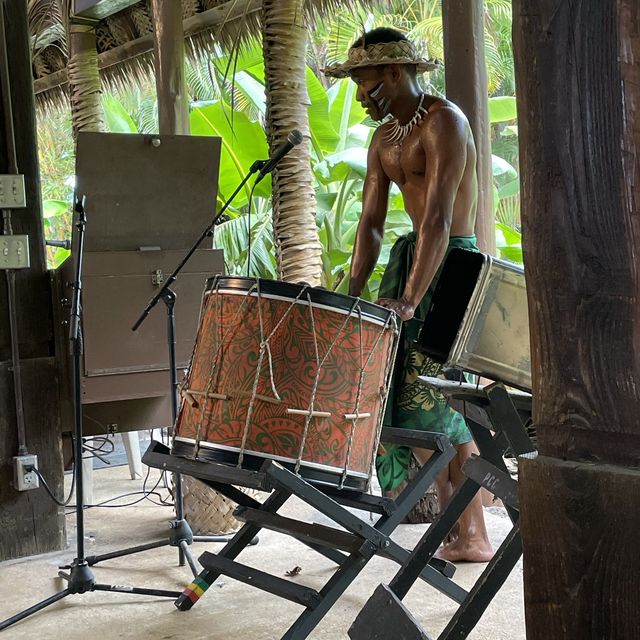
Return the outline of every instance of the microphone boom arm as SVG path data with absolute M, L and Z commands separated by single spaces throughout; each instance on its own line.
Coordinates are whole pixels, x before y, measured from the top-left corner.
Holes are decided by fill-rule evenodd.
M 211 236 L 214 228 L 235 197 L 245 185 L 252 175 L 261 170 L 267 162 L 263 160 L 258 160 L 253 163 L 248 172 L 238 186 L 225 203 L 220 211 L 213 219 L 171 274 L 164 282 L 159 290 L 151 299 L 141 314 L 132 327 L 131 330 L 135 332 L 142 324 L 159 301 L 165 296 L 167 291 L 176 280 L 179 273 L 207 236 Z

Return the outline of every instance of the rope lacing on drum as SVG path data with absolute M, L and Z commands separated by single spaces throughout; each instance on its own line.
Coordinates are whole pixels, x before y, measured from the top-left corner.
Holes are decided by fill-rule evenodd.
M 280 399 L 276 389 L 273 373 L 273 367 L 269 342 L 273 338 L 302 296 L 307 292 L 309 285 L 304 285 L 301 290 L 292 302 L 266 338 L 264 336 L 264 328 L 261 309 L 259 279 L 256 284 L 256 290 L 258 301 L 258 310 L 260 329 L 260 351 L 249 404 L 245 421 L 245 425 L 238 460 L 237 467 L 240 468 L 242 464 L 249 432 L 249 428 L 257 395 L 257 390 L 265 353 L 269 353 L 269 364 L 272 389 L 277 399 Z
M 186 376 L 182 380 L 178 385 L 178 394 L 182 401 L 185 400 L 190 403 L 193 408 L 197 408 L 198 404 L 194 397 L 189 394 L 188 383 L 190 377 Z M 194 362 L 198 344 L 199 332 L 194 343 L 188 366 L 188 370 L 191 370 Z M 177 425 L 179 424 L 179 415 L 174 426 L 171 446 L 173 447 L 175 443 L 175 439 L 178 435 Z M 200 326 L 204 304 L 201 304 L 199 313 L 200 313 L 198 320 L 198 327 Z M 202 298 L 204 299 L 204 295 L 206 292 L 206 283 L 205 286 Z M 214 280 L 217 282 L 220 276 L 216 275 Z
M 262 305 L 258 303 L 258 313 L 260 332 L 260 352 L 266 352 L 268 359 L 270 379 L 271 388 L 275 398 L 281 402 L 281 398 L 277 390 L 274 377 L 273 368 L 273 360 L 269 340 L 276 330 L 277 330 L 284 320 L 285 314 L 276 325 L 269 338 L 265 340 L 264 335 L 264 323 L 262 311 Z M 290 306 L 286 313 L 289 313 L 292 307 Z M 258 286 L 258 299 L 260 294 Z
M 387 324 L 392 326 L 392 334 L 394 337 L 394 342 L 388 359 L 384 378 L 385 384 L 380 390 L 381 405 L 376 434 L 376 438 L 374 446 L 372 450 L 372 457 L 370 463 L 370 467 L 366 490 L 368 493 L 371 489 L 371 484 L 377 453 L 379 448 L 388 399 L 389 387 L 394 370 L 400 338 L 396 314 L 392 312 L 387 320 Z
M 373 345 L 367 357 L 366 361 L 364 361 L 363 326 L 362 321 L 362 312 L 359 304 L 358 306 L 360 344 L 360 372 L 353 417 L 351 421 L 352 426 L 348 444 L 348 448 L 342 475 L 339 487 L 343 488 L 346 479 L 351 457 L 352 447 L 357 422 L 361 416 L 360 411 L 360 405 L 364 384 L 365 373 L 370 363 L 372 358 L 389 327 L 392 322 L 394 323 L 393 336 L 397 330 L 397 324 L 395 320 L 395 314 L 390 314 Z M 377 430 L 379 432 L 382 427 L 382 421 L 384 417 L 384 409 L 381 407 Z M 370 482 L 372 472 L 372 468 L 369 469 L 368 482 Z M 385 372 L 385 380 L 386 382 L 388 372 L 388 363 Z M 381 406 L 383 401 L 381 397 Z
M 222 352 L 226 339 L 230 333 L 236 329 L 236 321 L 240 315 L 251 296 L 257 285 L 257 283 L 251 286 L 247 293 L 245 298 L 237 310 L 228 326 L 226 331 L 220 337 L 213 360 L 208 381 L 204 391 L 204 399 L 201 410 L 200 419 L 196 431 L 196 441 L 194 451 L 194 458 L 198 457 L 201 439 L 200 435 L 204 422 L 208 399 L 214 384 L 214 375 L 219 375 L 218 370 L 218 365 L 222 356 Z M 222 303 L 219 291 L 219 280 L 216 278 L 215 297 L 215 302 L 219 315 L 218 327 L 222 328 Z
M 346 480 L 351 454 L 353 441 L 356 427 L 359 416 L 360 403 L 364 381 L 364 372 L 366 366 L 364 362 L 364 355 L 362 317 L 362 312 L 358 299 L 358 304 L 357 308 L 359 325 L 359 342 L 360 364 L 360 371 L 354 411 L 354 417 L 351 421 L 351 430 L 348 442 L 348 446 L 343 471 L 340 482 L 339 488 L 342 489 Z
M 317 369 L 310 398 L 309 409 L 305 419 L 305 423 L 298 457 L 296 462 L 295 469 L 297 474 L 300 468 L 310 424 L 315 410 L 314 406 L 320 379 L 322 368 L 333 349 L 337 343 L 340 336 L 351 318 L 355 308 L 359 305 L 360 299 L 355 299 L 344 321 L 338 330 L 335 337 L 329 346 L 321 362 L 319 359 L 319 353 L 313 307 L 309 296 L 308 295 L 312 330 L 316 359 Z

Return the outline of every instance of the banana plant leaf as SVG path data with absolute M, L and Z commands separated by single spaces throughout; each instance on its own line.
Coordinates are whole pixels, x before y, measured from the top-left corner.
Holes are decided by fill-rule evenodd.
M 195 135 L 218 136 L 222 138 L 222 150 L 220 166 L 219 191 L 219 200 L 226 200 L 249 170 L 255 160 L 268 158 L 268 149 L 263 127 L 257 122 L 251 122 L 244 113 L 234 113 L 233 128 L 229 119 L 229 108 L 220 101 L 206 106 L 199 106 L 193 109 L 190 114 L 191 133 Z M 271 191 L 271 181 L 269 175 L 256 188 L 255 195 L 269 198 Z M 238 207 L 247 203 L 251 187 L 247 184 L 244 190 L 237 195 L 234 203 Z

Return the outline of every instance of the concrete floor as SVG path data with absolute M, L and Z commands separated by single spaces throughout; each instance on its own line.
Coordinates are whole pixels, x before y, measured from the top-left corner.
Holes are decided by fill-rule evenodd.
M 119 638 L 137 638 L 206 640 L 277 640 L 303 610 L 297 606 L 223 576 L 190 612 L 177 612 L 172 600 L 125 594 L 97 592 L 69 597 L 5 631 L 1 640 L 63 639 L 68 640 L 109 640 Z M 86 511 L 87 555 L 106 552 L 163 538 L 173 510 L 144 501 L 135 506 L 121 509 L 95 508 Z M 75 515 L 67 518 L 70 548 L 54 554 L 0 564 L 0 620 L 60 590 L 56 567 L 72 560 L 75 549 Z M 104 562 L 93 569 L 99 582 L 180 590 L 191 581 L 189 569 L 178 567 L 176 549 L 168 547 Z M 294 580 L 319 589 L 332 573 L 333 564 L 292 539 L 272 532 L 261 532 L 259 545 L 247 549 L 240 557 L 241 561 L 281 576 L 298 565 L 303 570 Z M 351 623 L 379 583 L 388 583 L 398 567 L 393 562 L 374 558 L 320 624 L 310 638 L 328 640 L 345 639 Z M 469 638 L 492 640 L 519 640 L 525 638 L 522 587 L 522 568 L 519 564 Z M 417 583 L 404 601 L 432 639 L 437 637 L 455 611 L 455 604 L 424 583 Z M 127 466 L 99 470 L 94 474 L 96 502 L 143 488 L 140 480 L 130 481 Z M 492 543 L 497 547 L 510 528 L 510 522 L 502 510 L 492 509 L 485 512 Z M 406 547 L 413 547 L 425 525 L 401 525 L 393 537 Z M 484 566 L 460 564 L 455 578 L 463 587 L 470 588 Z M 303 514 L 313 521 L 324 521 L 323 517 L 302 503 L 292 501 L 281 513 Z M 196 558 L 206 549 L 219 550 L 220 544 L 194 543 L 193 550 Z M 136 500 L 135 495 L 121 502 Z

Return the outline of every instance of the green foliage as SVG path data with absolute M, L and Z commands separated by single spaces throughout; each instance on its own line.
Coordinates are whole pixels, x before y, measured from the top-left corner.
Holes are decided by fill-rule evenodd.
M 516 98 L 513 96 L 497 96 L 489 98 L 489 117 L 491 124 L 495 124 L 510 121 L 517 120 L 517 115 Z
M 53 108 L 47 115 L 46 121 L 38 119 L 38 151 L 43 202 L 43 220 L 45 236 L 50 239 L 62 239 L 69 238 L 71 234 L 71 195 L 75 161 L 73 149 L 70 114 Z M 53 269 L 65 260 L 65 250 L 47 247 L 47 265 Z
M 102 102 L 105 124 L 107 131 L 114 133 L 138 133 L 138 127 L 121 102 L 111 95 L 103 95 Z
M 121 89 L 112 94 L 103 94 L 103 108 L 106 130 L 110 132 L 137 133 L 151 134 L 158 132 L 158 123 L 157 102 L 154 79 L 148 79 L 139 86 L 125 90 Z M 133 120 L 133 125 L 129 122 L 118 127 L 116 120 L 117 116 L 115 112 L 119 112 L 124 121 Z
M 215 228 L 214 241 L 213 246 L 224 251 L 227 274 L 246 275 L 274 279 L 278 279 L 275 258 L 270 210 L 265 208 L 252 217 L 251 224 L 251 246 L 249 240 L 249 221 L 247 215 L 240 216 L 223 223 Z M 251 253 L 249 258 L 249 245 L 251 249 Z
M 43 199 L 53 199 L 64 200 L 68 198 L 71 190 L 69 184 L 70 179 L 74 172 L 75 159 L 73 149 L 71 120 L 69 112 L 51 109 L 44 118 L 38 118 L 38 153 Z
M 521 234 L 519 231 L 508 225 L 500 222 L 496 222 L 496 239 L 497 249 L 501 258 L 519 264 L 523 264 L 522 241 Z
M 45 236 L 50 239 L 63 239 L 67 237 L 67 221 L 71 216 L 69 203 L 59 200 L 48 199 L 43 201 L 43 217 Z M 70 251 L 62 248 L 47 247 L 47 262 L 49 268 L 56 268 L 64 262 L 70 254 Z
M 308 111 L 311 139 L 312 146 L 316 153 L 320 157 L 328 150 L 336 149 L 340 143 L 340 137 L 333 124 L 329 116 L 330 110 L 330 98 L 325 88 L 315 75 L 311 68 L 307 67 L 306 75 L 307 87 L 310 100 Z
M 230 196 L 256 159 L 268 157 L 268 147 L 263 128 L 258 122 L 252 122 L 244 113 L 238 112 L 233 113 L 233 122 L 231 122 L 231 112 L 228 106 L 219 101 L 208 105 L 197 106 L 192 109 L 190 116 L 191 133 L 195 135 L 218 136 L 222 139 L 222 148 L 218 189 L 218 201 L 223 202 Z M 247 205 L 251 187 L 247 184 L 244 190 L 237 195 L 234 204 L 235 209 Z M 271 192 L 270 176 L 259 184 L 255 192 L 257 196 L 268 197 Z
M 348 80 L 333 82 L 319 72 L 329 63 L 345 59 L 349 45 L 364 31 L 378 26 L 393 26 L 405 32 L 414 42 L 424 45 L 423 54 L 443 59 L 443 37 L 440 0 L 390 0 L 384 12 L 377 8 L 355 14 L 349 7 L 336 12 L 334 19 L 318 25 L 311 34 L 306 75 L 312 165 L 317 203 L 317 223 L 323 247 L 323 285 L 339 291 L 347 291 L 351 255 L 360 213 L 367 151 L 374 126 L 355 98 L 355 85 Z M 187 66 L 186 73 L 189 94 L 193 100 L 190 118 L 193 135 L 219 136 L 222 140 L 218 206 L 228 198 L 255 159 L 269 156 L 264 132 L 265 98 L 262 44 L 257 41 L 229 55 L 217 48 L 210 58 Z M 486 0 L 485 46 L 489 83 L 497 243 L 501 257 L 522 261 L 521 242 L 504 231 L 510 228 L 519 237 L 519 204 L 518 143 L 511 46 L 511 0 Z M 268 177 L 257 187 L 250 230 L 247 218 L 249 187 L 240 192 L 228 212 L 232 219 L 216 228 L 214 244 L 224 249 L 229 273 L 276 277 L 270 206 L 271 183 Z M 40 153 L 44 197 L 66 205 L 46 223 L 48 237 L 70 237 L 70 179 L 74 172 L 69 117 L 59 113 L 40 126 Z M 157 131 L 157 111 L 154 84 L 151 80 L 138 88 L 104 96 L 105 122 L 109 131 L 151 133 Z M 373 300 L 393 241 L 412 229 L 397 188 L 391 189 L 383 250 L 365 295 Z M 424 77 L 424 89 L 438 95 L 444 95 L 444 74 L 441 70 Z M 250 232 L 252 248 L 250 261 L 247 252 Z

